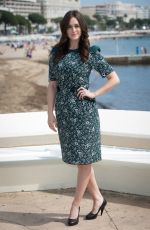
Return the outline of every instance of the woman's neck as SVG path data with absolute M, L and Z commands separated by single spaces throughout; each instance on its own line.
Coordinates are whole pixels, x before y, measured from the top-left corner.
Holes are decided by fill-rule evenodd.
M 73 41 L 75 42 L 70 42 L 69 49 L 78 49 L 79 47 L 79 42 L 77 41 Z

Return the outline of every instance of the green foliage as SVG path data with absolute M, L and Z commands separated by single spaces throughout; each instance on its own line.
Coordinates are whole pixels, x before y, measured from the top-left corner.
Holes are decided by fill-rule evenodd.
M 96 19 L 96 24 L 98 29 L 103 30 L 115 29 L 117 30 L 134 29 L 143 29 L 143 27 L 150 28 L 150 19 L 133 19 L 133 18 L 128 22 L 126 22 L 127 18 L 128 15 L 126 14 L 125 13 L 123 17 L 117 17 L 116 19 L 112 19 L 106 16 L 103 16 L 96 14 L 92 16 Z
M 47 22 L 47 20 L 41 15 L 37 13 L 31 13 L 33 14 L 29 14 L 28 17 L 31 22 L 35 24 L 39 24 L 37 25 L 42 24 L 46 24 Z
M 11 26 L 17 25 L 17 20 L 15 16 L 10 12 L 4 11 L 1 10 L 0 13 L 0 24 L 4 23 L 4 27 L 5 35 L 7 30 L 7 25 L 13 25 Z
M 142 29 L 144 25 L 145 26 L 148 28 L 150 28 L 150 19 L 130 19 L 129 23 L 128 24 L 128 28 L 130 29 L 134 29 L 134 28 L 138 29 Z
M 28 27 L 28 20 L 24 17 L 20 15 L 16 15 L 17 22 L 18 26 L 18 30 L 19 34 L 22 33 L 24 33 L 26 27 L 27 29 Z
M 112 19 L 108 19 L 106 22 L 106 26 L 110 28 L 115 28 L 116 26 L 116 20 Z
M 28 32 L 30 35 L 31 31 L 31 24 L 29 20 L 27 20 L 27 26 Z
M 17 23 L 16 17 L 10 12 L 0 10 L 0 24 L 4 23 L 6 25 L 16 25 Z
M 143 20 L 141 19 L 136 19 L 135 22 L 137 29 L 140 29 L 143 25 Z
M 26 18 L 20 15 L 16 15 L 17 23 L 18 25 L 22 25 L 26 26 L 28 24 Z
M 83 15 L 85 21 L 89 29 L 93 30 L 97 23 L 96 24 L 96 20 L 91 19 L 88 15 Z
M 102 16 L 98 14 L 94 14 L 93 17 L 98 21 L 100 21 L 102 18 Z
M 135 25 L 135 19 L 132 18 L 132 20 L 131 18 L 128 24 L 128 28 L 130 29 L 133 29 Z
M 94 26 L 96 24 L 96 20 L 91 19 L 88 15 L 83 15 L 84 18 L 88 26 Z
M 49 33 L 55 32 L 54 31 L 53 27 L 49 27 L 47 31 Z

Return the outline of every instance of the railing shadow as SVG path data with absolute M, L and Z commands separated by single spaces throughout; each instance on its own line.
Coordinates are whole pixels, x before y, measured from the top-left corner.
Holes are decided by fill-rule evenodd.
M 0 223 L 9 223 L 24 226 L 39 226 L 52 222 L 60 222 L 64 224 L 65 225 L 67 225 L 67 221 L 68 216 L 67 214 L 57 213 L 34 213 L 16 212 L 4 211 L 0 211 Z
M 147 209 L 150 209 L 150 196 L 145 196 L 132 194 L 116 192 L 111 191 L 101 190 L 102 195 L 107 199 L 109 205 L 109 201 L 110 203 L 119 204 L 128 205 L 132 206 L 139 207 Z M 56 194 L 56 193 L 64 196 L 64 195 L 68 196 L 72 196 L 72 198 L 75 192 L 75 189 L 73 188 L 69 188 L 71 189 L 49 190 L 41 191 L 44 192 L 49 193 Z M 91 199 L 90 195 L 87 191 L 84 196 L 84 198 L 89 199 Z

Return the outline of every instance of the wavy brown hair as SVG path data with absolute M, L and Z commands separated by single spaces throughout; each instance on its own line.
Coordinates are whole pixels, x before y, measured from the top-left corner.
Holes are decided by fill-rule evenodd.
M 71 18 L 74 17 L 77 19 L 81 29 L 81 36 L 79 42 L 79 51 L 82 62 L 86 62 L 88 59 L 89 55 L 89 51 L 90 43 L 88 37 L 89 37 L 88 33 L 88 29 L 85 21 L 84 18 L 80 12 L 76 10 L 72 10 L 74 11 L 68 11 L 63 18 L 60 23 L 60 27 L 62 35 L 61 36 L 60 41 L 53 47 L 57 49 L 56 50 L 54 57 L 54 63 L 58 63 L 60 59 L 68 53 L 69 49 L 69 39 L 67 35 L 67 30 Z

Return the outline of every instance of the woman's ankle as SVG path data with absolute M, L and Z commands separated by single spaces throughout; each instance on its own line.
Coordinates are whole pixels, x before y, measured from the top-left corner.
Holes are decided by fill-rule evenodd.
M 96 202 L 101 203 L 102 203 L 104 199 L 103 196 L 98 196 L 100 197 L 95 197 L 93 200 L 94 203 L 98 203 Z
M 72 202 L 72 207 L 76 207 L 78 209 L 80 205 L 80 203 L 75 201 Z

